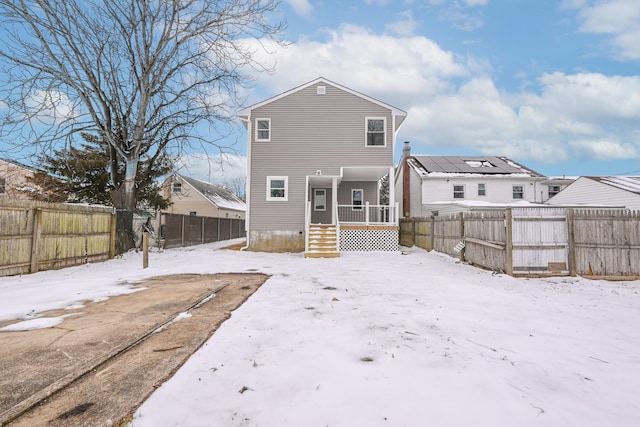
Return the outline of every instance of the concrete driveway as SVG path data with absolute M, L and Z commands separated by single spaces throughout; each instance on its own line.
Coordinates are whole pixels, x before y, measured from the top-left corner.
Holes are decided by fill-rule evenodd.
M 217 274 L 213 275 L 178 275 L 153 278 L 137 285 L 141 290 L 131 294 L 118 296 L 70 310 L 58 310 L 42 313 L 41 317 L 66 316 L 57 326 L 27 331 L 0 332 L 0 426 L 115 426 L 125 424 L 133 412 L 160 384 L 166 380 L 211 336 L 224 320 L 267 280 L 268 276 L 261 274 Z M 15 322 L 0 322 L 0 327 L 5 326 Z

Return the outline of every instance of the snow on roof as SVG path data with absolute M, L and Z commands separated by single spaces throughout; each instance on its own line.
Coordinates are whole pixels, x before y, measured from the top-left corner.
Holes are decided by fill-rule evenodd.
M 214 204 L 220 208 L 241 211 L 246 211 L 246 203 L 243 201 L 231 191 L 225 187 L 209 183 L 199 180 L 179 175 L 183 179 Z
M 640 176 L 607 176 L 605 177 L 585 177 L 626 191 L 628 191 L 636 194 L 640 194 Z
M 420 155 L 412 156 L 409 160 L 410 164 L 419 175 L 423 177 L 429 176 L 430 177 L 470 177 L 485 176 L 489 175 L 493 176 L 518 177 L 541 177 L 544 176 L 505 157 L 487 156 L 425 156 Z

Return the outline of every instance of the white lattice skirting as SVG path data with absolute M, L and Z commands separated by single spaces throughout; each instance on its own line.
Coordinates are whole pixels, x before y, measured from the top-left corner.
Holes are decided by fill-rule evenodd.
M 399 233 L 397 229 L 360 229 L 340 228 L 340 251 L 399 251 Z

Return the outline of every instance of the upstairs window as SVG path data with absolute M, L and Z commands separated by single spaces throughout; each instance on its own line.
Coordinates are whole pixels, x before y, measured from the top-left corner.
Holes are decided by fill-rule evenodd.
M 271 201 L 288 201 L 288 177 L 284 176 L 268 176 L 267 179 L 267 195 L 266 200 Z
M 478 183 L 478 196 L 486 196 L 486 184 L 484 183 Z
M 255 137 L 256 141 L 269 142 L 270 140 L 270 129 L 271 131 L 270 119 L 256 119 L 256 132 Z
M 560 192 L 561 190 L 560 186 L 558 185 L 551 185 L 549 186 L 548 187 L 548 197 L 550 198 L 554 196 Z
M 2 177 L 0 177 L 0 194 L 2 194 L 6 192 L 6 179 Z
M 465 195 L 464 193 L 465 193 L 464 185 L 454 185 L 453 188 L 453 198 L 456 199 L 464 199 Z
M 172 185 L 172 193 L 181 193 L 182 191 L 182 183 L 180 182 L 173 182 Z
M 524 187 L 521 185 L 515 185 L 514 184 L 512 194 L 513 192 L 513 199 L 523 199 L 524 197 Z
M 386 118 L 366 118 L 366 146 L 386 146 Z

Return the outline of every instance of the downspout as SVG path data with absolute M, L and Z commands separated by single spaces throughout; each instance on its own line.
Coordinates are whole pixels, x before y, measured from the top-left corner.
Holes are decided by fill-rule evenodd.
M 250 194 L 251 172 L 251 137 L 252 133 L 251 128 L 251 117 L 250 115 L 245 119 L 240 116 L 240 120 L 247 123 L 247 166 L 245 188 L 245 228 L 246 242 L 245 246 L 240 249 L 242 251 L 249 249 L 250 239 L 249 227 L 250 223 Z
M 408 160 L 411 156 L 411 149 L 409 141 L 404 141 L 405 146 L 403 150 L 402 169 L 402 179 L 403 184 L 402 188 L 403 192 L 402 196 L 403 200 L 403 217 L 407 218 L 411 217 L 410 206 L 411 201 L 410 198 L 410 173 L 408 165 Z

